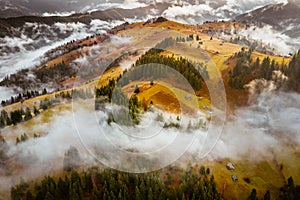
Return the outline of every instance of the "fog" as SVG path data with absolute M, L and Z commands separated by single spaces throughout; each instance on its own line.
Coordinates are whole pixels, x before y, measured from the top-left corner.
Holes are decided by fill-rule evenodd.
M 249 39 L 260 41 L 267 45 L 268 45 L 272 48 L 275 48 L 276 52 L 282 55 L 287 55 L 290 53 L 295 53 L 300 47 L 300 38 L 292 38 L 285 34 L 274 30 L 270 25 L 265 25 L 265 26 L 261 28 L 254 26 L 249 27 L 247 30 L 245 28 L 237 33 L 248 38 Z
M 175 4 L 170 7 L 163 13 L 165 17 L 187 23 L 200 23 L 204 22 L 208 20 L 227 19 L 231 18 L 244 13 L 257 9 L 257 8 L 265 6 L 269 4 L 280 3 L 287 3 L 287 0 L 258 0 L 260 1 L 252 0 L 226 0 L 222 1 L 208 0 L 201 4 L 194 3 L 196 4 L 190 3 L 187 1 L 180 1 L 177 5 Z
M 106 166 L 127 171 L 134 170 L 147 170 L 147 163 L 141 163 L 139 167 L 134 161 L 135 159 L 140 160 L 130 150 L 141 153 L 137 155 L 156 162 L 151 168 L 158 169 L 175 160 L 181 155 L 192 141 L 194 136 L 193 132 L 187 132 L 174 129 L 162 129 L 163 123 L 155 120 L 157 113 L 149 113 L 139 126 L 130 128 L 122 127 L 116 124 L 108 125 L 106 121 L 108 116 L 107 111 L 113 108 L 109 105 L 106 105 L 106 112 L 96 112 L 92 110 L 93 106 L 81 106 L 78 108 L 75 103 L 77 110 L 69 111 L 63 110 L 57 113 L 50 118 L 50 122 L 46 124 L 38 123 L 41 119 L 41 115 L 33 119 L 39 124 L 29 129 L 33 132 L 26 134 L 38 133 L 42 131 L 44 134 L 42 137 L 28 140 L 15 145 L 15 140 L 8 140 L 9 149 L 8 154 L 9 158 L 8 167 L 12 172 L 10 176 L 1 175 L 0 182 L 5 181 L 7 187 L 19 182 L 22 176 L 25 180 L 39 177 L 53 173 L 58 170 L 62 170 L 64 154 L 71 145 L 76 147 L 79 150 L 82 161 L 80 166 L 84 168 L 102 163 Z M 183 131 L 186 127 L 188 120 L 193 124 L 198 122 L 194 119 L 182 118 Z M 166 122 L 172 121 L 176 122 L 176 115 L 164 114 Z M 10 137 L 4 133 L 11 134 L 18 132 L 11 132 L 8 130 L 3 133 L 6 137 Z M 23 134 L 22 129 L 20 125 L 19 134 Z M 124 130 L 128 131 L 131 135 L 124 134 Z M 138 136 L 140 133 L 141 138 L 134 138 L 133 135 Z M 163 153 L 157 154 L 163 148 Z M 205 131 L 200 131 L 204 136 Z M 153 120 L 149 125 L 149 119 Z M 145 167 L 145 169 L 140 168 Z
M 28 140 L 17 145 L 12 141 L 8 141 L 9 148 L 8 155 L 10 159 L 8 165 L 12 172 L 9 176 L 2 176 L 0 180 L 7 188 L 19 182 L 21 177 L 29 180 L 53 173 L 58 170 L 62 170 L 64 153 L 71 145 L 76 147 L 79 151 L 82 162 L 81 167 L 85 168 L 95 165 L 102 165 L 124 171 L 133 172 L 141 172 L 155 170 L 168 165 L 180 158 L 180 162 L 196 164 L 203 159 L 221 159 L 228 158 L 234 160 L 242 160 L 246 158 L 254 162 L 258 162 L 273 156 L 273 150 L 283 147 L 286 143 L 300 145 L 300 95 L 295 93 L 283 93 L 268 89 L 259 94 L 256 102 L 250 106 L 237 109 L 234 114 L 228 117 L 221 136 L 211 152 L 205 157 L 206 153 L 204 147 L 206 143 L 214 142 L 206 140 L 208 131 L 203 129 L 187 130 L 189 123 L 194 124 L 198 123 L 197 118 L 182 116 L 180 123 L 182 127 L 178 130 L 174 128 L 166 129 L 162 128 L 163 122 L 156 121 L 158 112 L 162 114 L 165 122 L 176 122 L 176 115 L 165 113 L 157 109 L 145 115 L 140 125 L 126 128 L 114 123 L 108 126 L 107 121 L 109 111 L 114 109 L 111 105 L 107 104 L 104 111 L 93 111 L 93 101 L 74 103 L 72 111 L 61 110 L 50 118 L 50 122 L 46 124 L 41 123 L 31 128 L 32 133 L 42 131 L 46 134 L 39 138 Z M 208 125 L 209 129 L 214 132 L 214 126 Z M 41 115 L 33 120 L 41 121 Z M 24 133 L 20 127 L 19 134 Z M 203 119 L 203 114 L 198 116 Z
M 223 134 L 220 140 L 211 154 L 214 158 L 223 158 L 242 159 L 246 157 L 256 161 L 260 161 L 266 157 L 271 156 L 271 150 L 279 149 L 284 146 L 286 141 L 291 145 L 295 144 L 299 146 L 300 132 L 299 134 L 300 126 L 300 95 L 295 93 L 279 93 L 271 95 L 267 91 L 258 97 L 257 103 L 250 107 L 238 109 L 235 115 L 226 123 Z
M 72 12 L 58 12 L 50 13 L 46 12 L 41 15 L 47 17 L 54 16 L 63 16 L 61 17 L 69 16 L 75 14 L 75 11 L 70 11 Z
M 96 33 L 102 33 L 122 23 L 121 21 L 117 21 L 109 22 L 98 20 L 92 20 L 89 26 L 81 23 L 55 23 L 53 26 L 41 25 L 37 23 L 26 23 L 23 31 L 21 37 L 5 37 L 0 39 L 0 46 L 3 50 L 0 55 L 0 81 L 6 76 L 14 73 L 22 69 L 31 68 L 40 65 L 44 59 L 45 61 L 44 54 L 48 51 L 63 44 L 73 40 L 82 39 L 88 36 L 92 35 Z M 10 92 L 1 93 L 1 99 L 8 99 L 14 92 L 14 88 L 6 88 L 1 90 Z M 33 30 L 38 30 L 35 36 L 30 36 L 29 37 L 30 33 L 25 31 L 26 28 L 29 28 Z M 40 26 L 44 26 L 51 33 L 44 34 L 40 28 Z M 62 34 L 66 37 L 57 37 Z M 32 39 L 34 37 L 37 39 Z
M 73 40 L 82 39 L 88 36 L 92 35 L 96 33 L 102 33 L 122 23 L 121 21 L 117 21 L 109 22 L 98 20 L 92 20 L 89 26 L 81 23 L 56 23 L 52 26 L 42 25 L 43 26 L 47 26 L 46 28 L 52 33 L 45 37 L 42 33 L 36 33 L 36 36 L 28 36 L 29 33 L 24 31 L 20 37 L 6 37 L 0 39 L 0 46 L 9 50 L 6 54 L 5 51 L 1 52 L 1 57 L 0 64 L 1 68 L 0 79 L 9 74 L 21 69 L 26 68 L 33 67 L 40 64 L 43 55 L 48 51 L 56 47 Z M 41 25 L 37 23 L 26 23 L 24 29 L 29 27 L 40 31 L 38 27 Z M 34 49 L 28 48 L 28 46 L 32 45 L 34 46 L 39 43 L 44 43 Z M 62 38 L 58 37 L 59 34 L 63 34 L 68 37 Z M 17 48 L 17 50 L 10 52 L 9 49 L 14 49 Z M 32 39 L 33 37 L 37 37 L 37 39 Z
M 105 111 L 93 111 L 93 101 L 74 103 L 71 111 L 63 109 L 51 116 L 48 123 L 44 123 L 41 115 L 32 119 L 37 125 L 33 126 L 29 134 L 42 132 L 43 134 L 40 138 L 30 139 L 15 146 L 15 138 L 11 134 L 22 135 L 24 131 L 21 123 L 16 127 L 8 127 L 1 131 L 3 136 L 8 138 L 9 149 L 7 153 L 10 159 L 5 166 L 0 165 L 0 172 L 5 171 L 5 167 L 12 171 L 8 176 L 1 173 L 0 178 L 1 189 L 5 190 L 18 183 L 21 176 L 26 180 L 32 180 L 63 169 L 63 162 L 64 154 L 71 145 L 79 150 L 82 168 L 99 165 L 130 172 L 142 172 L 160 169 L 172 163 L 178 159 L 186 157 L 188 161 L 195 164 L 205 158 L 240 160 L 246 158 L 255 161 L 259 161 L 272 156 L 272 150 L 280 146 L 284 146 L 286 141 L 296 145 L 300 145 L 300 94 L 277 92 L 275 83 L 262 80 L 256 80 L 248 85 L 252 97 L 250 106 L 237 109 L 233 114 L 229 116 L 225 124 L 208 124 L 209 130 L 202 129 L 188 130 L 188 124 L 196 125 L 203 116 L 201 112 L 197 118 L 183 116 L 180 120 L 182 129 L 171 128 L 167 129 L 163 128 L 164 123 L 156 120 L 158 113 L 162 113 L 165 123 L 178 122 L 177 116 L 162 112 L 158 109 L 146 114 L 142 120 L 140 125 L 135 127 L 123 127 L 115 123 L 108 125 L 107 120 L 109 111 L 115 108 L 107 103 Z M 1 47 L 18 48 L 18 53 L 12 53 L 8 52 L 0 56 L 0 79 L 21 69 L 33 67 L 40 64 L 42 55 L 49 50 L 69 41 L 104 31 L 123 22 L 106 22 L 99 20 L 93 20 L 89 26 L 78 23 L 63 24 L 58 22 L 48 30 L 57 29 L 59 34 L 72 34 L 60 39 L 42 38 L 45 44 L 35 49 L 28 49 L 27 45 L 38 42 L 23 34 L 17 38 L 4 37 L 1 41 Z M 261 29 L 252 27 L 246 31 L 241 31 L 240 34 L 264 42 L 273 46 L 283 54 L 293 51 L 291 43 L 298 45 L 297 40 L 292 40 L 285 35 L 274 33 L 270 26 Z M 211 5 L 208 0 L 204 5 L 190 5 L 181 1 L 183 5 L 172 6 L 163 14 L 172 19 L 178 19 L 178 16 L 200 16 L 204 17 L 212 11 Z M 268 0 L 254 1 L 242 1 L 237 8 L 235 0 L 228 0 L 218 8 L 218 12 L 228 8 L 237 13 L 270 3 Z M 145 6 L 144 2 L 132 1 L 125 1 L 121 4 L 105 4 L 101 6 L 117 6 L 127 8 Z M 131 38 L 112 37 L 111 44 L 129 43 Z M 1 98 L 6 100 L 14 93 L 10 89 L 0 88 Z M 217 141 L 209 140 L 208 132 L 213 133 L 219 129 L 223 129 L 221 137 L 215 132 Z M 132 63 L 129 59 L 121 62 L 122 68 L 129 68 Z M 90 61 L 84 57 L 74 61 L 83 65 Z M 187 21 L 181 17 L 180 20 L 191 23 L 197 21 Z M 261 90 L 257 91 L 256 85 L 262 86 Z M 27 24 L 27 26 L 38 26 L 38 24 Z M 276 74 L 284 79 L 282 74 Z M 220 14 L 220 18 L 227 17 Z M 59 15 L 68 13 L 56 13 Z

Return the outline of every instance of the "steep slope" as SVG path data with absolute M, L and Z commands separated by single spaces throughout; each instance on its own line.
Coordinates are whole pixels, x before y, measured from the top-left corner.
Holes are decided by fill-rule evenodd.
M 272 197 L 278 196 L 279 187 L 283 186 L 286 177 L 293 176 L 300 180 L 299 175 L 295 173 L 299 170 L 299 155 L 299 145 L 295 144 L 295 137 L 287 135 L 276 137 L 272 134 L 261 132 L 265 121 L 265 110 L 260 107 L 254 107 L 249 114 L 239 115 L 234 119 L 229 119 L 225 131 L 225 139 L 221 140 L 217 150 L 222 151 L 216 159 L 212 153 L 212 159 L 201 161 L 194 164 L 200 164 L 208 163 L 214 173 L 218 191 L 223 199 L 246 199 L 253 188 L 257 189 L 258 195 L 262 197 L 268 188 L 271 192 Z M 159 23 L 151 22 L 145 23 L 128 24 L 125 30 L 121 30 L 105 42 L 95 44 L 94 42 L 97 38 L 88 38 L 80 42 L 90 45 L 78 49 L 77 53 L 82 59 L 64 53 L 38 69 L 50 68 L 58 60 L 67 64 L 75 60 L 84 69 L 100 60 L 111 57 L 116 59 L 119 53 L 139 50 L 133 60 L 138 58 L 142 51 L 147 50 L 165 38 L 170 37 L 185 37 L 185 42 L 180 41 L 175 45 L 167 47 L 167 51 L 163 52 L 163 56 L 182 56 L 193 61 L 206 63 L 212 79 L 216 76 L 212 70 L 215 65 L 223 74 L 224 81 L 228 83 L 228 68 L 234 67 L 236 63 L 233 55 L 241 50 L 242 46 L 226 42 L 221 39 L 206 33 L 201 27 L 182 24 L 170 21 L 164 21 Z M 61 105 L 52 107 L 29 120 L 21 123 L 16 126 L 9 126 L 2 131 L 2 135 L 16 151 L 10 154 L 12 158 L 8 166 L 15 170 L 10 172 L 17 176 L 17 182 L 21 175 L 25 175 L 25 181 L 34 179 L 47 173 L 59 173 L 62 169 L 62 162 L 65 150 L 71 145 L 81 146 L 74 142 L 72 129 L 69 125 L 74 121 L 72 113 L 61 114 L 67 110 L 72 110 L 70 99 L 62 97 L 72 89 L 67 89 L 26 100 L 22 103 L 17 103 L 3 107 L 9 111 L 25 106 L 31 107 L 40 103 L 46 98 L 53 100 L 63 98 Z M 117 78 L 123 69 L 131 66 L 132 62 L 125 63 L 112 62 L 114 66 L 122 65 L 118 68 L 112 68 L 102 76 L 103 81 L 107 82 L 109 78 Z M 247 98 L 246 90 L 231 89 L 225 82 L 229 102 L 237 102 Z M 80 88 L 84 89 L 89 86 L 93 89 L 96 84 L 102 83 L 99 77 L 93 79 L 87 79 Z M 15 139 L 25 133 L 29 136 L 29 140 L 15 146 Z M 164 90 L 154 85 L 152 91 L 147 89 L 145 85 L 145 90 L 141 89 L 141 95 L 149 96 L 147 92 L 155 94 L 156 89 Z M 220 22 L 220 23 L 205 24 L 217 30 L 229 24 Z M 186 41 L 190 34 L 197 34 L 201 39 L 202 45 L 195 39 Z M 234 162 L 235 172 L 227 170 L 226 166 L 227 162 Z M 25 172 L 33 163 L 36 176 Z M 254 52 L 254 56 L 262 58 L 269 55 Z M 234 156 L 240 151 L 247 153 L 242 158 Z M 93 97 L 91 102 L 82 101 L 82 105 L 93 105 Z M 238 183 L 232 181 L 232 175 L 236 175 L 239 179 Z M 48 157 L 41 154 L 47 150 L 52 153 Z M 275 126 L 275 132 L 279 131 L 284 133 L 286 132 Z M 282 61 L 283 57 L 274 56 L 278 61 Z M 283 111 L 279 111 L 270 116 L 277 116 Z M 85 158 L 84 150 L 79 149 L 80 153 Z M 279 141 L 283 139 L 282 143 L 273 143 L 272 140 Z M 67 49 L 70 43 L 60 46 Z M 297 124 L 287 118 L 286 121 L 291 121 L 291 124 Z M 34 138 L 34 134 L 38 134 L 39 138 Z M 234 150 L 233 157 L 229 152 Z M 268 154 L 274 149 L 272 156 Z M 182 92 L 184 101 L 186 95 Z M 285 124 L 281 121 L 275 124 Z M 231 124 L 235 120 L 242 120 Z M 95 141 L 96 136 L 90 138 Z M 279 165 L 284 166 L 282 171 Z M 170 169 L 173 175 L 175 170 Z M 99 76 L 96 72 L 93 76 Z M 278 105 L 272 108 L 279 108 Z M 290 110 L 286 111 L 291 115 Z M 258 111 L 260 115 L 255 114 Z M 200 96 L 204 97 L 205 93 Z M 292 101 L 291 105 L 295 105 Z
M 157 4 L 155 5 L 151 5 L 141 8 L 130 9 L 114 8 L 102 11 L 101 10 L 92 12 L 91 13 L 75 14 L 68 16 L 51 16 L 47 17 L 37 16 L 29 16 L 13 17 L 5 19 L 5 18 L 0 19 L 0 28 L 1 32 L 0 37 L 9 36 L 13 36 L 17 34 L 14 30 L 23 26 L 27 23 L 36 23 L 48 25 L 52 25 L 59 22 L 64 23 L 77 23 L 90 24 L 91 21 L 96 19 L 104 21 L 121 20 L 137 18 L 140 19 L 146 18 L 149 16 L 160 15 L 165 8 L 169 6 L 169 4 Z
M 292 37 L 299 37 L 300 35 L 300 9 L 299 2 L 295 0 L 290 0 L 288 3 L 284 4 L 285 3 L 277 4 L 271 4 L 248 13 L 239 16 L 235 19 L 241 22 L 254 22 L 261 26 L 263 26 L 263 24 L 268 24 L 275 28 L 277 30 Z
M 45 14 L 49 15 L 50 14 L 64 15 L 72 13 L 80 13 L 98 10 L 106 10 L 114 8 L 133 9 L 138 8 L 142 10 L 150 5 L 155 7 L 154 13 L 156 17 L 163 12 L 163 16 L 173 20 L 177 19 L 183 22 L 200 23 L 207 20 L 228 19 L 252 10 L 259 7 L 275 3 L 285 2 L 285 0 L 263 0 L 257 1 L 253 0 L 247 1 L 212 0 L 180 0 L 176 1 L 170 0 L 119 0 L 99 1 L 95 0 L 79 1 L 68 0 L 64 1 L 53 0 L 49 1 L 45 0 L 33 0 L 29 1 L 19 0 L 14 0 L 10 1 L 6 0 L 0 0 L 0 17 L 14 17 L 28 15 L 35 15 L 40 16 Z M 166 7 L 162 6 L 162 4 L 169 5 Z M 134 13 L 131 17 L 135 17 Z

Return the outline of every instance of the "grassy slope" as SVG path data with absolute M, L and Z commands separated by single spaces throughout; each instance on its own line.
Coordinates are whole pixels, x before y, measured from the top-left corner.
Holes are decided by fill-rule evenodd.
M 245 91 L 230 89 L 226 83 L 226 70 L 234 66 L 234 63 L 226 63 L 225 61 L 232 55 L 240 50 L 241 46 L 235 44 L 225 43 L 221 45 L 222 41 L 216 38 L 210 39 L 209 35 L 202 34 L 200 29 L 195 26 L 183 25 L 173 22 L 165 22 L 160 24 L 143 26 L 141 23 L 134 25 L 131 29 L 118 33 L 120 35 L 132 37 L 132 40 L 128 46 L 124 46 L 121 50 L 130 50 L 133 46 L 138 49 L 147 49 L 152 47 L 158 42 L 167 37 L 185 36 L 192 33 L 198 33 L 203 41 L 202 49 L 197 48 L 198 44 L 195 42 L 188 42 L 169 49 L 169 54 L 175 52 L 189 59 L 204 62 L 208 61 L 208 69 L 214 79 L 218 76 L 217 71 L 212 68 L 216 66 L 220 71 L 224 70 L 222 74 L 225 79 L 225 86 L 228 96 L 228 100 L 237 102 L 242 101 L 239 97 L 247 95 Z M 255 162 L 246 160 L 233 161 L 236 167 L 236 171 L 232 172 L 228 171 L 225 166 L 229 160 L 225 159 L 220 161 L 208 162 L 203 163 L 203 165 L 209 165 L 216 178 L 219 190 L 225 199 L 243 199 L 247 197 L 253 187 L 255 187 L 260 195 L 264 193 L 266 189 L 275 190 L 284 183 L 279 173 L 273 160 L 271 159 L 260 162 Z M 60 105 L 43 112 L 40 116 L 29 121 L 22 123 L 15 127 L 8 127 L 1 132 L 8 139 L 14 141 L 16 137 L 25 132 L 31 136 L 31 128 L 41 123 L 49 123 L 50 117 L 56 114 L 59 110 L 70 109 L 70 105 Z M 299 161 L 300 157 L 299 149 L 289 149 L 287 154 L 283 154 L 277 153 L 278 162 L 283 163 L 283 172 L 286 178 L 292 175 L 296 183 L 300 183 L 300 175 L 297 173 L 300 169 Z M 170 90 L 162 85 L 156 84 L 154 87 L 139 94 L 141 98 L 145 97 L 146 99 L 155 98 L 160 99 L 160 96 L 155 96 L 157 90 L 164 91 L 166 94 L 170 94 Z M 81 87 L 90 87 L 99 86 L 106 83 L 108 76 L 117 77 L 121 72 L 121 68 L 116 68 L 115 72 L 108 71 L 100 80 L 96 78 L 86 85 Z M 48 94 L 24 102 L 23 106 L 31 106 L 43 99 L 48 98 L 52 98 L 55 94 Z M 10 110 L 20 107 L 20 103 L 5 107 L 5 109 Z M 232 174 L 237 175 L 239 179 L 238 183 L 233 183 L 231 179 Z M 254 51 L 254 57 L 258 56 L 261 58 L 268 56 Z M 63 58 L 59 58 L 48 64 L 61 62 Z M 243 178 L 247 177 L 251 180 L 250 184 L 246 183 Z M 274 57 L 281 64 L 283 57 Z M 205 98 L 202 105 L 207 105 L 209 98 Z M 203 95 L 207 95 L 207 91 L 203 91 Z M 184 102 L 184 96 L 179 98 Z M 170 104 L 170 101 L 162 103 Z M 189 107 L 188 102 L 185 106 Z M 286 58 L 284 62 L 289 61 Z M 218 50 L 219 54 L 215 54 Z M 276 193 L 271 194 L 276 196 Z
M 270 190 L 273 198 L 278 195 L 278 190 L 284 183 L 281 173 L 273 159 L 267 158 L 263 161 L 243 160 L 238 160 L 234 162 L 236 168 L 235 172 L 231 172 L 226 169 L 226 165 L 229 160 L 225 159 L 218 162 L 217 161 L 210 163 L 202 163 L 207 166 L 209 164 L 215 176 L 219 190 L 225 199 L 246 199 L 251 192 L 252 188 L 256 188 L 259 196 L 263 196 L 266 190 Z M 166 56 L 183 56 L 188 59 L 200 62 L 206 62 L 208 66 L 208 70 L 212 79 L 217 78 L 221 75 L 215 69 L 221 70 L 227 95 L 227 101 L 234 103 L 229 108 L 233 108 L 236 106 L 245 105 L 247 102 L 247 91 L 233 89 L 227 85 L 228 78 L 227 69 L 232 67 L 236 64 L 232 62 L 226 62 L 233 54 L 238 52 L 241 50 L 242 46 L 225 42 L 217 38 L 210 40 L 210 36 L 198 32 L 197 28 L 193 27 L 187 27 L 183 28 L 176 24 L 171 24 L 177 27 L 180 32 L 187 34 L 198 33 L 203 42 L 202 49 L 197 49 L 198 45 L 195 41 L 183 43 L 177 45 L 169 48 L 163 54 Z M 290 150 L 287 157 L 282 153 L 287 151 L 277 152 L 276 154 L 278 161 L 284 165 L 283 173 L 285 178 L 287 178 L 292 175 L 294 177 L 295 182 L 299 182 L 299 175 L 295 172 L 299 171 L 299 164 L 300 156 L 298 152 L 294 150 Z M 288 63 L 290 59 L 279 56 L 271 56 L 257 52 L 253 52 L 253 60 L 259 57 L 261 60 L 267 56 L 279 63 Z M 231 179 L 232 174 L 238 176 L 239 180 L 236 184 Z M 247 183 L 243 178 L 249 178 L 251 182 Z M 149 97 L 149 94 L 142 94 L 139 95 Z M 207 95 L 207 91 L 201 91 L 206 95 Z

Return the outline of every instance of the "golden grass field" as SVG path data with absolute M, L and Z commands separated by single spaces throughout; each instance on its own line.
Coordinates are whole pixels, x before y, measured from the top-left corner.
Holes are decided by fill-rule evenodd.
M 228 58 L 241 50 L 242 46 L 225 42 L 217 38 L 210 39 L 210 35 L 203 34 L 197 26 L 184 25 L 171 21 L 157 24 L 151 24 L 144 26 L 140 23 L 135 24 L 129 29 L 118 33 L 119 36 L 132 37 L 130 43 L 124 44 L 121 48 L 116 50 L 119 53 L 124 50 L 141 49 L 148 49 L 152 47 L 157 43 L 167 37 L 171 37 L 186 36 L 190 34 L 197 33 L 203 42 L 200 49 L 198 49 L 198 43 L 194 41 L 179 44 L 169 48 L 162 55 L 168 56 L 174 54 L 194 61 L 207 63 L 208 69 L 212 79 L 223 78 L 228 101 L 237 103 L 240 102 L 243 106 L 247 101 L 247 91 L 231 89 L 227 84 L 228 76 L 226 73 L 227 69 L 233 67 L 234 63 L 227 63 Z M 275 191 L 284 184 L 282 177 L 279 172 L 276 165 L 272 159 L 267 159 L 263 161 L 255 161 L 246 159 L 232 160 L 227 159 L 210 161 L 204 161 L 199 163 L 211 168 L 211 170 L 214 175 L 219 190 L 224 199 L 246 199 L 251 192 L 252 188 L 256 188 L 259 196 L 263 195 L 267 189 Z M 183 90 L 172 86 L 162 80 L 156 80 L 152 87 L 149 82 L 133 82 L 122 89 L 130 94 L 133 92 L 132 86 L 138 85 L 142 91 L 137 96 L 141 102 L 144 98 L 148 105 L 151 100 L 159 107 L 170 112 L 179 113 L 180 109 L 184 109 L 188 113 L 195 109 L 196 104 L 199 108 L 210 107 L 210 96 L 207 88 L 202 89 L 197 95 L 204 98 L 200 101 L 197 96 L 192 95 L 192 100 L 186 100 L 186 96 L 190 94 Z M 33 137 L 32 128 L 44 124 L 50 123 L 53 116 L 62 111 L 72 109 L 70 103 L 67 102 L 42 112 L 39 116 L 15 126 L 8 127 L 1 131 L 6 140 L 13 141 L 18 137 L 25 132 L 31 137 Z M 283 163 L 283 173 L 286 178 L 293 175 L 295 183 L 300 183 L 300 165 L 298 161 L 300 160 L 300 152 L 298 147 L 289 148 L 283 147 L 278 148 L 284 148 L 285 155 L 279 150 L 275 153 L 279 163 Z M 77 89 L 95 88 L 107 84 L 109 79 L 116 79 L 122 72 L 122 67 L 115 67 L 105 72 L 101 77 L 98 77 L 79 87 Z M 3 108 L 8 111 L 14 110 L 23 107 L 32 107 L 46 98 L 50 99 L 62 91 L 40 96 L 26 101 L 22 104 L 18 103 Z M 74 51 L 48 62 L 49 66 L 62 62 L 62 60 L 69 62 L 70 59 L 77 58 L 78 54 Z M 287 63 L 291 59 L 278 56 L 271 56 L 256 52 L 253 52 L 253 58 L 259 57 L 261 59 L 267 56 L 281 64 L 282 62 Z M 233 173 L 226 169 L 226 165 L 229 161 L 233 163 L 236 169 Z M 240 180 L 235 184 L 231 179 L 231 175 L 237 175 Z M 249 178 L 251 183 L 246 183 L 242 178 Z M 225 25 L 224 24 L 212 24 L 216 27 Z M 231 107 L 232 111 L 236 104 Z M 278 194 L 272 192 L 273 196 Z M 112 52 L 110 56 L 115 56 Z M 69 89 L 62 92 L 71 91 Z M 43 130 L 38 134 L 43 134 Z M 87 48 L 83 51 L 88 51 Z M 205 26 L 212 26 L 208 24 Z M 227 26 L 232 24 L 225 24 Z M 100 55 L 98 59 L 102 58 Z

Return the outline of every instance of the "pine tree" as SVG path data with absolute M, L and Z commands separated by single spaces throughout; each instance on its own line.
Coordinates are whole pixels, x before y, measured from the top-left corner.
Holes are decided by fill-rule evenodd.
M 45 200 L 55 200 L 54 196 L 49 192 L 47 192 L 45 198 Z
M 247 198 L 250 200 L 257 200 L 257 195 L 256 197 L 257 193 L 255 188 L 253 188 L 249 197 Z
M 137 84 L 135 87 L 134 93 L 136 94 L 140 93 L 140 90 Z
M 22 115 L 20 110 L 15 110 L 17 111 L 13 111 L 10 113 L 11 119 L 12 124 L 16 125 L 18 123 L 22 121 Z
M 32 115 L 30 110 L 27 106 L 26 109 L 24 120 L 26 121 L 32 118 Z
M 210 173 L 210 169 L 208 167 L 206 170 L 206 174 L 209 175 Z
M 205 175 L 205 167 L 203 166 L 202 165 L 199 169 L 199 173 L 202 175 Z
M 135 200 L 143 200 L 143 199 L 139 190 L 137 186 L 135 188 Z
M 33 109 L 34 109 L 34 114 L 35 116 L 41 113 L 39 111 L 36 107 L 35 105 Z
M 5 122 L 1 116 L 0 117 L 0 128 L 4 127 L 5 126 Z
M 20 140 L 18 136 L 16 139 L 16 144 L 19 144 L 20 142 Z
M 94 186 L 92 192 L 92 200 L 96 200 L 101 199 L 101 195 L 99 191 L 96 186 Z
M 26 200 L 34 200 L 34 198 L 31 192 L 29 191 L 27 191 L 26 196 Z
M 146 199 L 150 200 L 153 200 L 153 192 L 151 187 L 148 192 L 148 198 Z
M 265 193 L 264 198 L 263 200 L 270 200 L 271 199 L 270 195 L 270 191 L 269 190 Z

